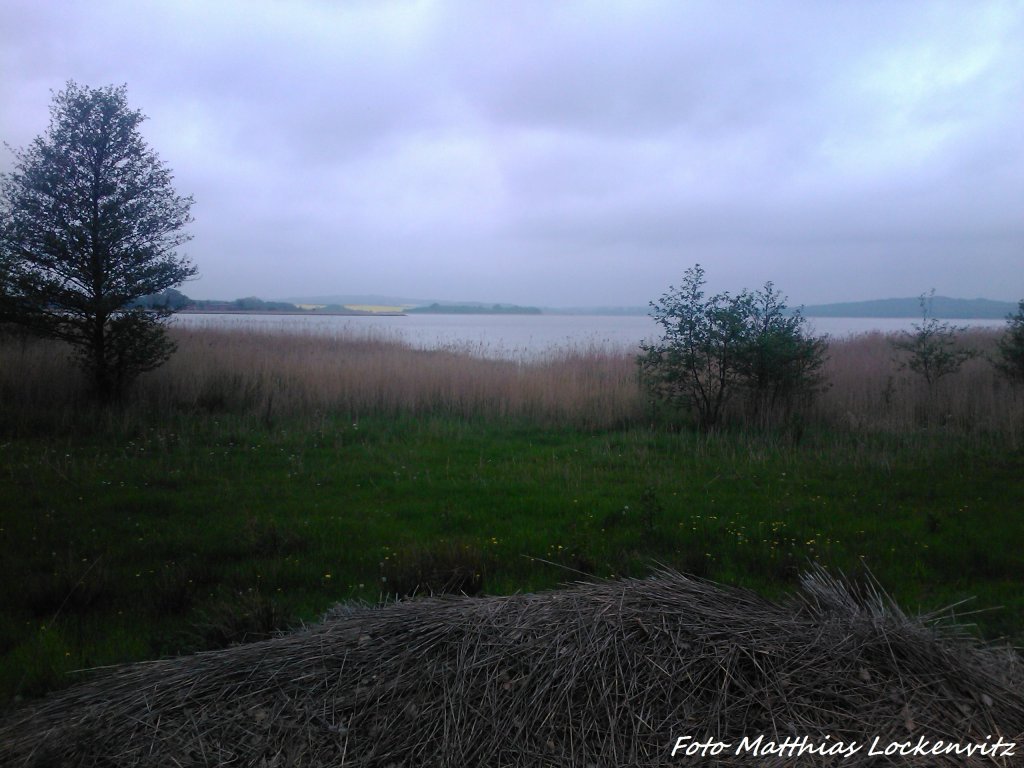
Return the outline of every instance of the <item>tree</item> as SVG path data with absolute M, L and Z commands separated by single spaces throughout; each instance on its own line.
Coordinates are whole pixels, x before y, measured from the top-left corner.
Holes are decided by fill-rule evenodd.
M 727 292 L 705 297 L 705 272 L 699 263 L 685 272 L 680 288 L 673 287 L 656 302 L 651 302 L 652 316 L 665 332 L 660 342 L 642 345 L 638 361 L 642 376 L 655 395 L 673 405 L 695 412 L 699 428 L 710 431 L 721 421 L 729 402 L 739 393 L 746 394 L 752 411 L 762 421 L 784 402 L 790 406 L 798 394 L 810 397 L 817 389 L 824 360 L 824 341 L 807 336 L 800 312 L 788 315 L 782 295 L 769 282 L 762 291 L 733 294 Z
M 820 390 L 823 381 L 822 370 L 825 362 L 827 345 L 823 338 L 810 336 L 805 329 L 806 321 L 800 310 L 790 311 L 786 304 L 786 298 L 768 281 L 762 289 L 750 294 L 747 336 L 738 364 L 751 415 L 755 421 L 766 421 L 781 411 L 784 415 L 802 401 L 807 402 Z
M 1010 380 L 1016 382 L 1024 382 L 1024 300 L 1020 300 L 1017 313 L 1007 316 L 1007 329 L 998 342 L 998 357 L 996 361 L 997 369 Z
M 11 289 L 10 284 L 13 272 L 13 261 L 8 254 L 4 253 L 3 249 L 0 249 L 0 322 L 3 322 L 7 313 L 5 308 L 9 305 L 12 300 L 10 296 Z
M 81 366 L 89 373 L 96 394 L 105 401 L 117 397 L 134 377 L 163 363 L 175 349 L 163 327 L 170 308 L 151 311 L 135 305 L 138 299 L 178 285 L 196 274 L 196 269 L 175 250 L 191 238 L 182 231 L 190 221 L 191 197 L 180 197 L 173 191 L 171 172 L 145 143 L 138 129 L 145 117 L 127 105 L 126 86 L 93 89 L 70 82 L 53 98 L 49 128 L 26 149 L 15 150 L 15 170 L 0 177 L 0 318 L 27 326 L 39 334 L 71 343 Z
M 913 324 L 913 332 L 902 331 L 900 337 L 892 342 L 895 349 L 908 355 L 901 363 L 901 368 L 907 368 L 923 377 L 931 394 L 940 379 L 959 371 L 964 362 L 976 356 L 977 352 L 959 344 L 957 336 L 966 330 L 966 326 L 956 326 L 940 321 L 932 315 L 933 290 L 918 297 L 922 315 L 922 322 Z
M 662 340 L 653 344 L 641 344 L 642 355 L 638 358 L 641 374 L 654 394 L 672 405 L 694 411 L 700 428 L 705 431 L 713 428 L 719 421 L 725 406 L 733 394 L 738 380 L 738 374 L 734 361 L 740 351 L 743 311 L 738 298 L 724 293 L 705 299 L 705 271 L 698 263 L 685 272 L 680 287 L 672 287 L 656 302 L 651 302 L 651 316 L 663 329 Z

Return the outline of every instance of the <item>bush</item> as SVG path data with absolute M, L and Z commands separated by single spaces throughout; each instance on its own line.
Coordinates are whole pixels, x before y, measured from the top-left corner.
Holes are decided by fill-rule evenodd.
M 977 351 L 959 345 L 957 336 L 968 329 L 940 321 L 932 316 L 932 302 L 935 294 L 933 289 L 929 294 L 922 294 L 919 298 L 923 322 L 913 325 L 914 331 L 903 331 L 892 345 L 898 350 L 908 355 L 901 363 L 901 368 L 908 368 L 922 377 L 931 393 L 940 379 L 959 371 L 964 362 L 977 356 Z
M 760 424 L 791 411 L 795 405 L 808 402 L 820 388 L 825 354 L 825 341 L 808 336 L 800 311 L 788 312 L 783 295 L 770 282 L 757 292 L 744 291 L 734 296 L 726 292 L 705 298 L 705 270 L 698 264 L 686 271 L 680 288 L 673 287 L 656 302 L 651 303 L 653 319 L 665 330 L 662 339 L 654 344 L 640 344 L 643 351 L 638 360 L 642 376 L 655 395 L 673 405 L 694 413 L 701 430 L 711 430 L 722 421 L 727 405 L 737 393 L 744 393 L 749 412 Z
M 1007 330 L 998 342 L 998 356 L 996 360 L 996 366 L 999 371 L 1010 380 L 1016 382 L 1024 382 L 1024 300 L 1020 300 L 1017 313 L 1007 316 Z
M 823 385 L 822 369 L 825 361 L 826 344 L 823 338 L 809 336 L 805 329 L 805 320 L 799 310 L 788 311 L 784 298 L 770 281 L 762 289 L 750 295 L 746 328 L 747 337 L 737 361 L 750 415 L 759 423 L 790 414 L 794 408 L 808 404 Z

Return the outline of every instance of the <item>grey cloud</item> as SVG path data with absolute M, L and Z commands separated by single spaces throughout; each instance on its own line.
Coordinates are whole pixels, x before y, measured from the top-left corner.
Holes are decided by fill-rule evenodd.
M 96 85 L 128 82 L 130 100 L 150 116 L 145 135 L 174 170 L 180 190 L 196 196 L 195 238 L 188 248 L 204 276 L 188 290 L 206 296 L 392 292 L 550 304 L 641 304 L 657 295 L 693 261 L 707 262 L 711 279 L 733 288 L 773 279 L 796 301 L 846 300 L 936 290 L 1014 300 L 1024 293 L 1020 267 L 1024 237 L 1019 201 L 1024 198 L 1024 48 L 1024 12 L 1016 3 L 834 3 L 521 2 L 229 2 L 205 4 L 11 2 L 0 8 L 0 138 L 20 146 L 45 129 L 49 91 L 70 78 Z

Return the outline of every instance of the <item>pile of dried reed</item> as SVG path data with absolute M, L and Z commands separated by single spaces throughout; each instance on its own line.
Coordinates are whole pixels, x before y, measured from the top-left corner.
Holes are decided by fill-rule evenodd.
M 800 593 L 785 602 L 770 602 L 750 593 L 663 571 L 651 579 L 584 584 L 551 593 L 485 598 L 428 598 L 373 608 L 337 609 L 318 625 L 276 639 L 188 657 L 127 666 L 51 697 L 10 717 L 0 727 L 0 762 L 5 765 L 464 766 L 844 765 L 891 764 L 886 758 L 868 757 L 867 743 L 877 735 L 880 744 L 925 739 L 970 744 L 996 739 L 1024 742 L 1024 675 L 1013 652 L 984 647 L 955 632 L 906 615 L 877 590 L 855 588 L 818 570 L 807 577 Z M 675 738 L 712 736 L 730 742 L 763 734 L 770 740 L 807 736 L 812 743 L 857 742 L 865 747 L 851 758 L 734 756 L 671 758 Z M 904 766 L 1009 765 L 1015 760 L 976 756 L 900 757 Z

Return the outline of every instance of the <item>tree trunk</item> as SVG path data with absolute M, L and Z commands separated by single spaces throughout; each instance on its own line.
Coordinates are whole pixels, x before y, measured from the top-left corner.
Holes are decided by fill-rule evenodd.
M 114 389 L 106 353 L 106 319 L 101 316 L 96 318 L 92 333 L 92 353 L 93 383 L 96 398 L 104 405 L 114 400 Z

